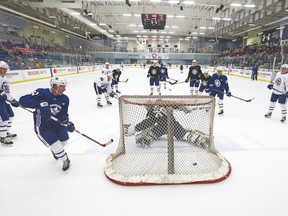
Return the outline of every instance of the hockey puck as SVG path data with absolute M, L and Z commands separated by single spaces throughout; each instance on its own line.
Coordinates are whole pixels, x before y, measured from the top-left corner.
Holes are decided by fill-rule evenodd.
M 197 162 L 195 162 L 194 161 L 193 166 L 196 166 L 197 164 Z

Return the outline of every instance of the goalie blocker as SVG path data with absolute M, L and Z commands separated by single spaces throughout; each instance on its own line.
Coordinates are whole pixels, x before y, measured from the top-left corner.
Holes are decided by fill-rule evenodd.
M 198 96 L 194 97 L 186 96 L 162 96 L 161 98 L 157 96 L 150 97 L 146 96 L 122 96 L 119 98 L 120 120 L 120 141 L 116 153 L 109 156 L 106 161 L 105 172 L 106 176 L 112 181 L 119 184 L 126 185 L 163 184 L 209 183 L 216 182 L 226 179 L 232 170 L 229 163 L 215 148 L 213 138 L 213 124 L 215 108 L 215 99 L 210 96 Z

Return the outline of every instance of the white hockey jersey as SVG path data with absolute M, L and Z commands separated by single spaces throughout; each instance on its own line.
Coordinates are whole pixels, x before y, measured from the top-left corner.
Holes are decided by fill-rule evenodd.
M 5 92 L 7 96 L 7 100 L 10 101 L 14 100 L 15 99 L 11 96 L 10 89 L 10 83 L 6 77 L 4 77 L 0 76 L 0 92 L 4 91 Z
M 94 82 L 95 82 L 97 86 L 101 88 L 106 89 L 108 93 L 111 93 L 112 91 L 111 85 L 112 83 L 112 79 L 110 80 L 108 80 L 108 76 L 106 74 L 102 73 L 100 74 L 96 77 L 96 78 Z
M 275 77 L 274 81 L 273 82 L 273 88 L 276 89 L 272 92 L 275 94 L 280 95 L 287 92 L 288 90 L 288 73 L 284 74 L 281 74 L 281 72 L 278 72 Z
M 112 70 L 109 68 L 110 69 L 104 68 L 102 70 L 102 74 L 109 75 L 107 74 L 112 74 Z

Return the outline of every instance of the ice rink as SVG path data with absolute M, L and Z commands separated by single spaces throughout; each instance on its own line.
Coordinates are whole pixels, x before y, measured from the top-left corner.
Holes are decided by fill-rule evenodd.
M 114 152 L 118 144 L 119 134 L 119 115 L 117 99 L 112 99 L 113 106 L 107 106 L 103 97 L 102 101 L 103 109 L 97 108 L 96 96 L 93 87 L 93 81 L 97 72 L 81 74 L 67 76 L 68 85 L 66 93 L 70 99 L 70 119 L 74 122 L 77 129 L 97 140 L 104 143 L 113 137 L 114 143 L 105 148 L 94 143 L 77 133 L 71 133 L 69 143 L 66 150 L 72 163 L 70 170 L 66 174 L 61 170 L 62 162 L 54 160 L 50 152 L 38 139 L 34 132 L 32 114 L 20 108 L 14 108 L 15 116 L 11 132 L 17 133 L 18 137 L 15 141 L 13 147 L 0 146 L 0 216 L 117 216 L 172 216 L 176 215 L 215 216 L 288 216 L 288 210 L 288 122 L 280 124 L 281 114 L 279 104 L 277 104 L 271 119 L 265 119 L 264 115 L 268 110 L 271 91 L 266 88 L 266 82 L 228 76 L 230 88 L 233 95 L 246 99 L 255 98 L 252 102 L 247 103 L 237 99 L 224 97 L 224 116 L 215 116 L 214 134 L 216 147 L 231 164 L 233 173 L 223 182 L 212 184 L 200 184 L 165 186 L 150 186 L 128 187 L 114 184 L 107 179 L 104 174 L 104 167 L 105 161 L 109 154 Z M 124 68 L 121 80 L 129 79 L 128 83 L 119 83 L 119 89 L 123 95 L 147 95 L 151 92 L 146 75 L 148 70 Z M 10 85 L 12 94 L 17 100 L 21 96 L 29 93 L 38 88 L 49 88 L 49 79 Z M 188 83 L 176 85 L 167 85 L 167 90 L 162 89 L 162 95 L 189 95 L 189 88 Z M 183 81 L 187 75 L 187 68 L 184 74 L 175 69 L 171 69 L 168 76 Z

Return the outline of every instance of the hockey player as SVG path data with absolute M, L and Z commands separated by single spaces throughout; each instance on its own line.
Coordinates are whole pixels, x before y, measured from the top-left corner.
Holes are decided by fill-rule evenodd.
M 102 73 L 106 75 L 109 73 L 112 73 L 112 70 L 110 68 L 110 63 L 109 62 L 105 62 L 103 69 L 102 68 Z
M 167 134 L 167 109 L 162 105 L 161 107 L 161 99 L 155 102 L 156 104 L 152 106 L 148 106 L 147 111 L 146 118 L 139 123 L 135 125 L 128 124 L 124 124 L 124 132 L 125 136 L 131 136 L 136 134 L 136 146 L 144 148 L 150 146 L 152 141 L 158 139 L 162 136 Z M 184 129 L 182 125 L 173 117 L 173 131 L 174 137 L 178 140 L 185 141 L 189 143 L 193 144 L 198 147 L 204 148 L 208 141 L 208 136 L 201 132 L 197 130 L 190 130 Z M 193 110 L 189 110 L 186 108 L 176 106 L 172 108 L 176 111 L 181 111 L 185 113 L 189 113 Z
M 70 161 L 64 148 L 68 141 L 69 137 L 68 132 L 72 132 L 76 129 L 74 125 L 69 119 L 68 110 L 69 104 L 69 100 L 68 96 L 62 93 L 66 90 L 67 82 L 63 77 L 54 77 L 50 79 L 50 88 L 39 88 L 30 94 L 25 95 L 19 98 L 19 102 L 23 107 L 35 109 L 33 116 L 34 116 L 34 129 L 37 136 L 51 151 L 55 159 L 63 162 L 62 170 L 65 171 L 69 169 L 70 165 Z M 50 118 L 52 116 L 67 124 L 67 127 L 64 126 L 55 121 Z
M 278 101 L 280 105 L 282 114 L 281 122 L 284 123 L 286 120 L 287 111 L 286 102 L 288 95 L 288 76 L 287 71 L 288 65 L 284 64 L 280 67 L 280 72 L 277 73 L 275 77 L 273 82 L 268 85 L 267 88 L 271 90 L 273 89 L 270 100 L 270 104 L 268 113 L 264 115 L 266 118 L 270 118 L 275 107 L 276 102 Z
M 209 93 L 209 85 L 211 80 L 211 76 L 209 74 L 207 70 L 202 74 L 201 74 L 200 78 L 201 84 L 199 90 L 199 95 L 201 95 L 205 89 L 206 94 L 207 93 Z
M 150 95 L 153 95 L 154 85 L 157 87 L 157 91 L 160 96 L 161 94 L 160 84 L 159 82 L 161 78 L 161 73 L 160 69 L 157 65 L 157 63 L 155 60 L 152 65 L 150 67 L 148 72 L 147 77 L 150 78 L 150 91 L 151 91 Z
M 0 143 L 6 146 L 10 146 L 14 143 L 10 140 L 17 137 L 16 136 L 18 135 L 9 132 L 12 124 L 12 120 L 14 116 L 14 114 L 10 104 L 15 107 L 19 107 L 19 102 L 12 97 L 10 91 L 10 84 L 7 78 L 5 77 L 7 72 L 9 69 L 9 67 L 7 63 L 3 61 L 0 61 Z
M 160 80 L 164 85 L 164 89 L 166 89 L 166 79 L 169 79 L 168 73 L 168 69 L 165 63 L 162 63 L 160 68 L 161 74 L 161 80 Z
M 118 67 L 112 71 L 112 78 L 113 76 L 112 83 L 112 90 L 114 90 L 114 87 L 115 85 L 116 93 L 118 93 L 120 94 L 121 93 L 118 89 L 119 78 L 120 78 L 122 71 L 121 73 L 120 67 Z
M 185 82 L 188 82 L 190 79 L 190 93 L 192 96 L 195 92 L 195 95 L 198 95 L 199 82 L 201 74 L 202 74 L 201 67 L 198 65 L 196 60 L 193 60 L 192 62 L 192 66 L 190 66 L 188 76 Z
M 214 97 L 217 95 L 219 99 L 218 101 L 219 111 L 218 115 L 220 115 L 224 114 L 223 108 L 224 106 L 223 102 L 224 96 L 224 89 L 226 92 L 226 94 L 229 98 L 231 95 L 231 93 L 229 89 L 228 80 L 226 75 L 223 75 L 223 70 L 221 67 L 217 67 L 216 71 L 217 72 L 212 75 L 210 83 L 209 88 L 210 95 Z
M 180 67 L 180 73 L 183 73 L 183 64 L 181 64 Z
M 112 90 L 112 73 L 105 74 L 103 73 L 97 76 L 94 82 L 94 89 L 97 96 L 97 106 L 98 108 L 102 108 L 103 106 L 101 103 L 101 95 L 104 94 L 107 104 L 108 105 L 112 105 L 112 103 L 109 99 L 109 96 L 113 97 L 115 94 Z

